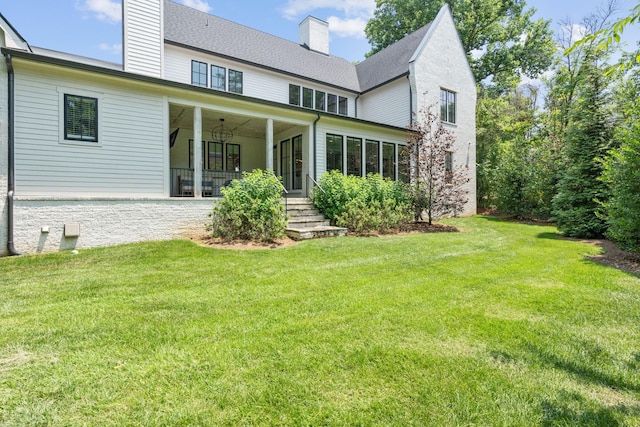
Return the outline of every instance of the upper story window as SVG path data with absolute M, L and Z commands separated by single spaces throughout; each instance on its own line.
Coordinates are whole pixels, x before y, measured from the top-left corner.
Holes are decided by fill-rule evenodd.
M 338 113 L 341 115 L 348 115 L 348 99 L 345 97 L 339 97 L 339 106 Z
M 222 90 L 226 90 L 226 70 L 224 67 L 220 67 L 215 65 L 211 65 L 211 88 Z
M 208 85 L 207 81 L 208 69 L 208 65 L 205 63 L 193 60 L 192 61 L 191 71 L 192 77 L 192 84 L 207 87 Z
M 313 89 L 305 88 L 303 88 L 302 105 L 303 107 L 308 108 L 313 108 L 314 104 L 314 93 Z
M 456 123 L 456 93 L 445 89 L 441 89 L 440 96 L 440 107 L 441 119 L 443 122 L 452 123 L 452 124 Z
M 325 111 L 326 105 L 325 107 L 326 100 L 326 96 L 325 92 L 321 91 L 316 91 L 315 94 L 315 108 L 316 110 Z
M 79 141 L 98 142 L 98 98 L 80 96 L 64 94 L 64 140 L 70 140 Z
M 243 72 L 229 69 L 229 92 L 240 94 L 244 93 L 243 92 Z
M 337 96 L 333 94 L 328 94 L 327 97 L 327 111 L 330 113 L 337 113 L 337 102 L 338 104 Z
M 289 87 L 289 104 L 299 106 L 300 104 L 300 97 L 301 87 L 299 86 L 290 84 Z

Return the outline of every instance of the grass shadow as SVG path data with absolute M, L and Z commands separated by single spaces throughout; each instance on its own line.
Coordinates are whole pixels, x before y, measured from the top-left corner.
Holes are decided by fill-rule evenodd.
M 569 358 L 563 358 L 542 348 L 533 345 L 529 345 L 528 350 L 533 356 L 544 364 L 566 372 L 581 379 L 582 381 L 616 390 L 628 390 L 636 393 L 640 393 L 640 384 L 630 381 L 622 375 L 611 375 L 593 368 L 586 363 L 579 360 L 573 360 Z M 576 352 L 585 354 L 602 353 L 605 351 L 599 348 L 594 349 L 592 344 L 585 342 L 581 342 L 576 344 L 576 348 L 583 350 Z

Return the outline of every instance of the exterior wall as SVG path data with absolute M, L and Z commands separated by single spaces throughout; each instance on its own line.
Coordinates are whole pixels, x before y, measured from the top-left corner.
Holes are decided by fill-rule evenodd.
M 359 118 L 370 121 L 382 123 L 399 127 L 406 127 L 410 125 L 411 121 L 411 96 L 409 79 L 403 77 L 360 97 L 358 111 Z
M 132 196 L 161 197 L 165 195 L 165 159 L 168 148 L 168 126 L 165 122 L 166 99 L 160 94 L 142 90 L 125 81 L 111 81 L 103 76 L 44 66 L 37 67 L 14 60 L 16 72 L 16 124 L 15 128 L 16 150 L 16 196 L 102 196 L 123 197 Z M 64 141 L 62 96 L 66 93 L 98 97 L 99 143 Z
M 453 160 L 454 167 L 466 164 L 471 181 L 466 185 L 469 192 L 469 200 L 465 209 L 465 214 L 476 214 L 476 126 L 475 122 L 476 88 L 475 80 L 468 64 L 466 56 L 448 9 L 444 8 L 435 21 L 426 37 L 426 41 L 411 67 L 414 89 L 414 111 L 418 112 L 423 108 L 433 105 L 439 115 L 439 97 L 441 88 L 456 92 L 456 124 L 444 124 L 445 127 L 456 135 L 456 149 Z M 447 51 L 447 56 L 441 53 Z
M 162 46 L 164 37 L 163 26 L 163 0 L 123 0 L 123 62 L 125 71 L 162 78 L 163 54 Z
M 7 246 L 8 242 L 8 209 L 7 205 L 8 187 L 8 107 L 7 103 L 8 97 L 8 78 L 5 58 L 0 57 L 0 256 L 8 254 Z M 0 29 L 0 48 L 3 44 L 4 38 Z
M 191 61 L 196 60 L 209 64 L 209 79 L 210 77 L 210 66 L 214 65 L 227 68 L 227 74 L 229 68 L 243 72 L 243 95 L 274 102 L 285 104 L 289 104 L 289 84 L 293 84 L 348 98 L 348 116 L 355 117 L 355 95 L 349 92 L 311 82 L 259 68 L 210 55 L 170 45 L 165 45 L 165 78 L 172 81 L 191 84 Z
M 175 199 L 153 200 L 133 200 L 83 199 L 31 200 L 19 198 L 16 202 L 14 215 L 16 223 L 15 236 L 16 249 L 24 254 L 115 245 L 142 241 L 163 240 L 198 236 L 206 233 L 205 226 L 209 219 L 207 215 L 213 207 L 213 200 L 191 200 Z M 80 225 L 79 237 L 64 237 L 64 225 L 73 223 Z M 48 227 L 49 232 L 43 232 L 43 227 Z

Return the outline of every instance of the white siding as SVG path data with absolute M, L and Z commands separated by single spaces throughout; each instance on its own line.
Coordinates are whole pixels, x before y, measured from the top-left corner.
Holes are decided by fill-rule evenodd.
M 410 124 L 411 114 L 411 96 L 409 79 L 403 77 L 388 84 L 361 96 L 358 101 L 359 102 L 358 113 L 359 117 L 365 120 L 377 122 L 400 127 L 406 127 Z
M 289 84 L 293 84 L 348 98 L 348 116 L 355 117 L 355 95 L 352 93 L 315 83 L 308 82 L 302 79 L 274 72 L 229 60 L 165 44 L 165 78 L 177 82 L 191 84 L 191 61 L 195 60 L 207 63 L 209 67 L 209 74 L 208 81 L 210 86 L 210 66 L 214 65 L 227 68 L 227 77 L 229 69 L 243 72 L 243 95 L 273 102 L 289 104 Z
M 165 171 L 164 162 L 168 143 L 164 112 L 164 100 L 162 96 L 148 94 L 122 83 L 110 85 L 92 80 L 84 80 L 79 73 L 72 77 L 60 72 L 42 73 L 18 66 L 16 76 L 16 125 L 15 129 L 16 147 L 16 194 L 22 196 L 59 196 L 64 195 L 85 196 L 108 195 L 125 197 L 129 195 L 162 197 L 165 193 L 164 184 Z M 75 95 L 98 96 L 99 132 L 99 142 L 70 143 L 62 139 L 64 114 L 60 97 L 65 93 Z
M 123 29 L 124 67 L 125 71 L 158 77 L 162 77 L 162 70 L 163 60 L 162 56 L 163 34 L 163 0 L 123 0 L 123 8 L 124 12 Z
M 415 87 L 414 106 L 414 111 L 418 112 L 422 108 L 432 105 L 436 108 L 436 113 L 439 114 L 439 97 L 441 88 L 456 92 L 456 124 L 445 124 L 446 128 L 452 131 L 456 136 L 456 151 L 454 155 L 454 166 L 466 165 L 469 169 L 470 182 L 467 187 L 469 191 L 469 201 L 465 209 L 466 214 L 476 213 L 476 158 L 475 141 L 476 129 L 475 122 L 476 88 L 475 81 L 468 64 L 465 52 L 460 42 L 448 8 L 444 8 L 434 22 L 426 38 L 426 42 L 411 67 L 411 73 Z M 441 53 L 447 51 L 447 56 Z
M 8 190 L 8 127 L 6 124 L 8 121 L 8 107 L 7 103 L 8 95 L 8 91 L 6 62 L 0 59 L 0 155 L 0 256 L 7 254 L 7 245 L 8 241 L 7 230 L 8 214 L 6 206 Z M 2 46 L 2 31 L 0 31 L 0 46 Z

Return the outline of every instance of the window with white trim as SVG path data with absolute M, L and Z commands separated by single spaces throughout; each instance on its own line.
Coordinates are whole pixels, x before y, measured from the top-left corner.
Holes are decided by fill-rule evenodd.
M 441 119 L 443 122 L 455 124 L 456 122 L 456 93 L 445 89 L 441 89 L 440 96 L 440 105 Z
M 208 74 L 208 64 L 200 61 L 192 60 L 191 65 L 192 84 L 195 85 L 206 87 L 208 86 L 208 82 L 207 78 Z
M 226 68 L 214 65 L 211 65 L 211 88 L 222 90 L 226 90 Z
M 229 69 L 229 83 L 228 87 L 229 92 L 240 94 L 244 93 L 243 92 L 243 72 Z
M 98 142 L 98 99 L 93 97 L 64 94 L 64 140 L 77 141 Z

